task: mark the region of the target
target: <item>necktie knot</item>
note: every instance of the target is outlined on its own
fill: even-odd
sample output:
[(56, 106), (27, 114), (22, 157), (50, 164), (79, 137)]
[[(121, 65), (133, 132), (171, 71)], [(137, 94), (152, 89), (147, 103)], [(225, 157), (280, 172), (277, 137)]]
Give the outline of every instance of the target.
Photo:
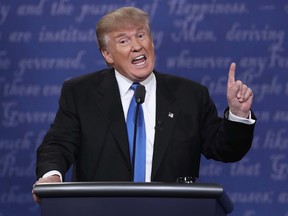
[(145, 91), (145, 86), (140, 84), (141, 83), (133, 83), (130, 88), (131, 89), (134, 91), (134, 98), (135, 100), (132, 100), (134, 104), (134, 101), (136, 101), (136, 102), (138, 105), (143, 103), (145, 99), (146, 89)]
[(138, 83), (133, 83), (130, 88), (131, 89), (135, 92), (135, 91), (137, 87), (137, 86), (141, 85)]

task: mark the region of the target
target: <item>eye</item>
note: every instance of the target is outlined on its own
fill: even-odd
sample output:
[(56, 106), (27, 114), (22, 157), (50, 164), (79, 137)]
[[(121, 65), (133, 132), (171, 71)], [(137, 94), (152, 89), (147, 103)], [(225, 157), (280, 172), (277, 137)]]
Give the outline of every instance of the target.
[(128, 40), (126, 39), (120, 39), (119, 42), (120, 44), (124, 44), (127, 43)]
[(121, 39), (117, 40), (117, 43), (121, 45), (127, 45), (129, 43), (129, 39), (127, 38), (119, 38)]
[(141, 33), (139, 33), (138, 36), (139, 39), (143, 39), (145, 37), (145, 33), (143, 32)]

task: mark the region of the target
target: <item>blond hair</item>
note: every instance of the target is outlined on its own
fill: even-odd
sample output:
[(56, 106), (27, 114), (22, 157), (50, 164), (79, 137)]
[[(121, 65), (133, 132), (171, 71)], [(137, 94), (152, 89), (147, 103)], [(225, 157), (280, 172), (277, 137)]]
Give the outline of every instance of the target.
[(106, 35), (114, 30), (124, 28), (129, 24), (135, 25), (144, 24), (147, 28), (148, 31), (150, 35), (151, 33), (149, 19), (149, 15), (144, 11), (140, 9), (133, 7), (124, 7), (117, 9), (107, 14), (100, 19), (96, 27), (96, 32), (98, 47), (100, 51), (103, 50), (107, 49), (108, 39)]

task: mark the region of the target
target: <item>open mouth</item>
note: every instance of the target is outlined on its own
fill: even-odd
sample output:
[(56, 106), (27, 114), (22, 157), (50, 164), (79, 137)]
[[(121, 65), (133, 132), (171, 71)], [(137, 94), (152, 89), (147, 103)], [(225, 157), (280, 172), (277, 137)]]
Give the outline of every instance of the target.
[(146, 56), (145, 55), (141, 55), (136, 57), (132, 60), (132, 64), (139, 65), (144, 65), (146, 61)]

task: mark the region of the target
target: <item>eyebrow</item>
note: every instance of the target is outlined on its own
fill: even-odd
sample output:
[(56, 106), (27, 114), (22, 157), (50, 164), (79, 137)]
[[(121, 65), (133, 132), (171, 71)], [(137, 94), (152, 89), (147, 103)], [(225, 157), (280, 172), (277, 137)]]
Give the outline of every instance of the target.
[[(118, 38), (123, 36), (127, 36), (129, 35), (125, 32), (118, 32), (114, 35), (112, 35), (116, 38)], [(143, 27), (139, 27), (141, 28), (136, 29), (136, 33), (143, 30), (144, 31), (148, 31)]]
[(123, 36), (127, 36), (128, 34), (124, 32), (119, 32), (121, 33), (117, 33), (113, 36), (116, 38), (122, 37)]

